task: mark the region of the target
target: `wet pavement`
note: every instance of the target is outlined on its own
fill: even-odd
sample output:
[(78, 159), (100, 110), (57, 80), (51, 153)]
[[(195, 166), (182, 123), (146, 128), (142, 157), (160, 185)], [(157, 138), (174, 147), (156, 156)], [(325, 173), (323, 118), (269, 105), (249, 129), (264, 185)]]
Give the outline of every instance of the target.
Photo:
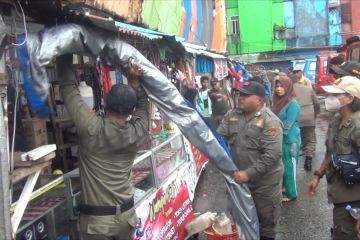
[[(283, 204), (280, 220), (278, 226), (276, 239), (282, 240), (283, 239), (331, 239), (330, 230), (332, 223), (332, 205), (328, 203), (326, 191), (326, 182), (325, 177), (321, 180), (315, 195), (311, 197), (307, 192), (307, 185), (313, 175), (313, 171), (309, 172), (303, 171), (304, 160), (301, 155), (297, 169), (297, 178), (298, 196), (297, 200)], [(196, 212), (203, 213), (207, 211), (218, 212), (226, 212), (227, 204), (226, 187), (221, 173), (210, 163), (205, 168), (200, 178), (197, 186), (193, 205)], [(328, 123), (330, 116), (323, 110), (317, 120), (316, 130), (317, 142), (316, 155), (313, 162), (313, 170), (318, 169), (324, 156), (325, 148), (325, 140)], [(206, 239), (205, 234), (200, 234), (199, 239)]]

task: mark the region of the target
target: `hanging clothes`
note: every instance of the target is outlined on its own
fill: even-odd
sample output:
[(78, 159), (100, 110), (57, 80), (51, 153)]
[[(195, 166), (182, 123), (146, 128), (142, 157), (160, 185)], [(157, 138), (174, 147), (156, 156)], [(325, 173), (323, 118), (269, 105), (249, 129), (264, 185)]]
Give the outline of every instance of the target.
[(187, 71), (188, 79), (188, 83), (189, 81), (192, 85), (193, 86), (195, 82), (195, 76), (193, 71), (193, 67), (189, 61), (185, 61), (186, 73)]
[(98, 73), (99, 71), (100, 82), (102, 87), (103, 93), (103, 97), (106, 99), (109, 92), (110, 92), (112, 85), (112, 83), (110, 75), (110, 68), (108, 64), (106, 64), (102, 59), (100, 62), (99, 60)]

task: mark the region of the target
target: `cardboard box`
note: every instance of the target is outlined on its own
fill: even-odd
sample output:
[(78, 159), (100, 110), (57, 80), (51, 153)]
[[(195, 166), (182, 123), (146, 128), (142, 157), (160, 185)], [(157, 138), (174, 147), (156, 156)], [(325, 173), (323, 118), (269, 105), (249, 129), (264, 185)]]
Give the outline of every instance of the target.
[(46, 120), (42, 119), (34, 118), (30, 118), (32, 119), (23, 119), (24, 135), (26, 142), (27, 147), (28, 149), (26, 150), (31, 150), (43, 145), (48, 144), (47, 130), (46, 125)]

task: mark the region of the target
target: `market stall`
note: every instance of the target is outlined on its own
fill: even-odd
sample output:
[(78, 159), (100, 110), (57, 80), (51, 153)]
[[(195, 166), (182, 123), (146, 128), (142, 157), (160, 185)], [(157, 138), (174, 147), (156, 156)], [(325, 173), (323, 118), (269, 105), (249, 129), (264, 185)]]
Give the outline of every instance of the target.
[[(50, 114), (45, 119), (37, 118), (32, 108), (32, 99), (28, 99), (29, 88), (24, 88), (24, 82), (20, 76), (21, 66), (10, 64), (18, 62), (18, 55), (14, 47), (10, 47), (2, 57), (2, 61), (8, 64), (8, 73), (10, 82), (23, 100), (15, 103), (15, 99), (9, 98), (11, 106), (18, 115), (10, 117), (21, 127), (14, 134), (15, 163), (12, 178), (13, 189), (11, 211), (13, 215), (12, 228), (16, 233), (16, 239), (65, 239), (69, 236), (77, 237), (76, 223), (78, 216), (77, 205), (81, 198), (77, 164), (77, 139), (76, 132), (61, 99), (59, 92), (59, 82), (56, 76), (54, 63), (47, 65), (46, 69), (49, 86), (49, 93), (46, 106)], [(159, 232), (165, 225), (159, 212), (155, 212), (155, 206), (163, 193), (180, 188), (180, 192), (173, 192), (176, 204), (172, 206), (174, 212), (179, 210), (185, 201), (188, 205), (185, 217), (177, 212), (176, 217), (182, 219), (182, 224), (176, 226), (176, 232), (182, 236), (186, 235), (184, 226), (193, 216), (191, 205), (197, 180), (208, 159), (192, 145), (183, 136), (163, 113), (156, 119), (156, 113), (160, 113), (152, 103), (152, 111), (149, 125), (152, 126), (148, 140), (135, 160), (133, 169), (132, 182), (135, 188), (135, 199), (137, 212), (143, 224), (138, 225), (137, 235), (153, 226), (152, 236), (158, 236)], [(87, 56), (73, 55), (73, 61), (80, 92), (88, 105), (100, 114), (103, 110), (102, 99), (112, 85), (118, 82), (127, 83), (127, 79), (122, 75), (122, 69), (116, 67), (103, 59), (98, 59)], [(136, 47), (155, 65), (161, 67), (159, 46), (165, 48), (161, 62), (166, 63), (165, 67), (170, 82), (177, 79), (170, 67), (178, 65), (189, 77), (193, 76), (190, 69), (182, 59), (174, 53), (169, 46), (165, 46), (161, 43), (152, 42), (150, 38), (159, 39), (147, 31), (145, 37), (136, 31), (145, 31), (138, 27), (130, 31), (120, 31), (120, 36)], [(42, 159), (34, 161), (22, 161), (20, 149), (24, 152), (43, 147), (49, 143), (55, 143), (56, 148)], [(26, 135), (23, 144), (18, 135), (22, 135), (23, 127)], [(177, 182), (179, 174), (183, 175), (181, 182)], [(63, 169), (54, 171), (60, 175), (52, 174), (52, 169)], [(152, 200), (154, 208), (147, 208)], [(130, 26), (117, 24), (123, 29)], [(27, 190), (24, 197), (21, 188)], [(95, 77), (97, 71), (99, 78)], [(15, 124), (10, 127), (16, 128)], [(29, 81), (30, 77), (24, 80)], [(94, 85), (95, 80), (98, 84)]]
[[(139, 222), (136, 228), (134, 239), (167, 239), (176, 235), (178, 239), (184, 239), (186, 235), (185, 226), (192, 219), (194, 214), (191, 203), (194, 197), (195, 188), (201, 172), (208, 160), (205, 156), (186, 140), (180, 132), (170, 134), (166, 139), (152, 141), (152, 147), (148, 150), (142, 151), (135, 160), (133, 169), (132, 180), (135, 190), (135, 204), (136, 212), (139, 218)], [(64, 175), (67, 194), (67, 201), (69, 213), (75, 221), (77, 217), (76, 210), (81, 197), (79, 182), (79, 175), (78, 168)]]
[[(48, 164), (37, 162), (35, 169), (27, 168), (27, 180), (19, 181), (19, 185), (10, 185), (15, 189), (26, 189), (26, 192), (11, 196), (13, 205), (11, 211), (12, 235), (18, 234), (19, 239), (24, 236), (44, 236), (37, 232), (38, 220), (42, 222), (39, 229), (48, 229), (41, 226), (47, 226), (49, 230), (44, 233), (51, 238), (71, 235), (76, 237), (76, 229), (68, 228), (77, 215), (76, 207), (81, 196), (76, 172), (76, 134), (59, 97), (55, 67), (53, 60), (58, 56), (68, 53), (77, 53), (73, 60), (83, 96), (87, 101), (92, 97), (85, 83), (92, 82), (100, 85), (92, 92), (94, 110), (100, 114), (103, 109), (101, 99), (112, 84), (120, 81), (127, 83), (120, 70), (128, 61), (131, 56), (146, 69), (142, 84), (150, 99), (162, 114), (178, 127), (165, 129), (160, 122), (160, 128), (150, 132), (149, 140), (137, 157), (133, 169), (132, 182), (135, 188), (136, 210), (141, 220), (137, 227), (136, 237), (140, 239), (148, 237), (153, 238), (170, 236), (177, 233), (179, 238), (185, 236), (184, 226), (193, 216), (191, 205), (197, 180), (209, 157), (223, 173), (233, 202), (237, 209), (234, 218), (238, 227), (242, 226), (242, 234), (249, 237), (258, 235), (258, 225), (253, 203), (246, 186), (237, 184), (230, 178), (230, 173), (236, 169), (228, 154), (224, 143), (204, 122), (199, 114), (183, 99), (178, 90), (151, 60), (150, 55), (142, 54), (134, 47), (112, 32), (95, 28), (72, 24), (67, 24), (45, 29), (40, 35), (27, 33), (17, 37), (17, 46), (11, 45), (13, 32), (7, 39), (10, 49), (6, 55), (1, 55), (2, 63), (9, 64), (10, 82), (14, 81), (15, 96), (13, 103), (15, 107), (14, 113), (19, 113), (20, 108), (23, 115), (12, 116), (15, 123), (24, 116), (30, 117), (32, 129), (39, 126), (34, 116), (44, 116), (46, 131), (39, 131), (49, 137), (47, 143), (56, 143), (56, 157), (52, 160), (51, 169)], [(58, 209), (66, 208), (70, 210), (60, 218), (54, 218)], [(60, 167), (66, 172), (65, 176), (57, 176), (51, 171)], [(40, 141), (38, 146), (27, 146), (28, 148), (41, 147), (46, 143)], [(9, 158), (11, 173), (13, 173), (13, 159)], [(38, 131), (33, 131), (32, 138), (39, 138)], [(14, 135), (21, 130), (13, 124)], [(37, 183), (38, 177), (43, 178), (47, 173), (49, 177)], [(16, 100), (19, 95), (23, 97), (24, 101)], [(94, 72), (98, 73), (100, 77), (95, 79)], [(8, 131), (7, 126), (1, 126), (3, 130)], [(156, 120), (154, 116), (150, 116), (151, 121)], [(18, 145), (13, 143), (10, 149)], [(57, 229), (60, 225), (65, 229)], [(23, 108), (24, 102), (27, 107)]]

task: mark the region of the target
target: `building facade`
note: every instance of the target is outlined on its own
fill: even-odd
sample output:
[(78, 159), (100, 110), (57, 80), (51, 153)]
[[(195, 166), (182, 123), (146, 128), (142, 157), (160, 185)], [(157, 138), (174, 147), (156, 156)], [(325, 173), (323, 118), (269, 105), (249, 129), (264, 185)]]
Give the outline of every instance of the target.
[(337, 46), (342, 43), (341, 30), (341, 8), (340, 0), (254, 0), (227, 0), (226, 5), (228, 40), (228, 51), (230, 55), (237, 55), (301, 49), (323, 48)]
[(218, 52), (226, 52), (227, 48), (226, 25), (226, 17), (225, 0), (213, 0), (209, 1), (199, 0), (172, 0), (160, 1), (143, 1), (142, 10), (142, 22), (150, 27), (149, 28), (183, 37), (189, 42), (205, 46)]

